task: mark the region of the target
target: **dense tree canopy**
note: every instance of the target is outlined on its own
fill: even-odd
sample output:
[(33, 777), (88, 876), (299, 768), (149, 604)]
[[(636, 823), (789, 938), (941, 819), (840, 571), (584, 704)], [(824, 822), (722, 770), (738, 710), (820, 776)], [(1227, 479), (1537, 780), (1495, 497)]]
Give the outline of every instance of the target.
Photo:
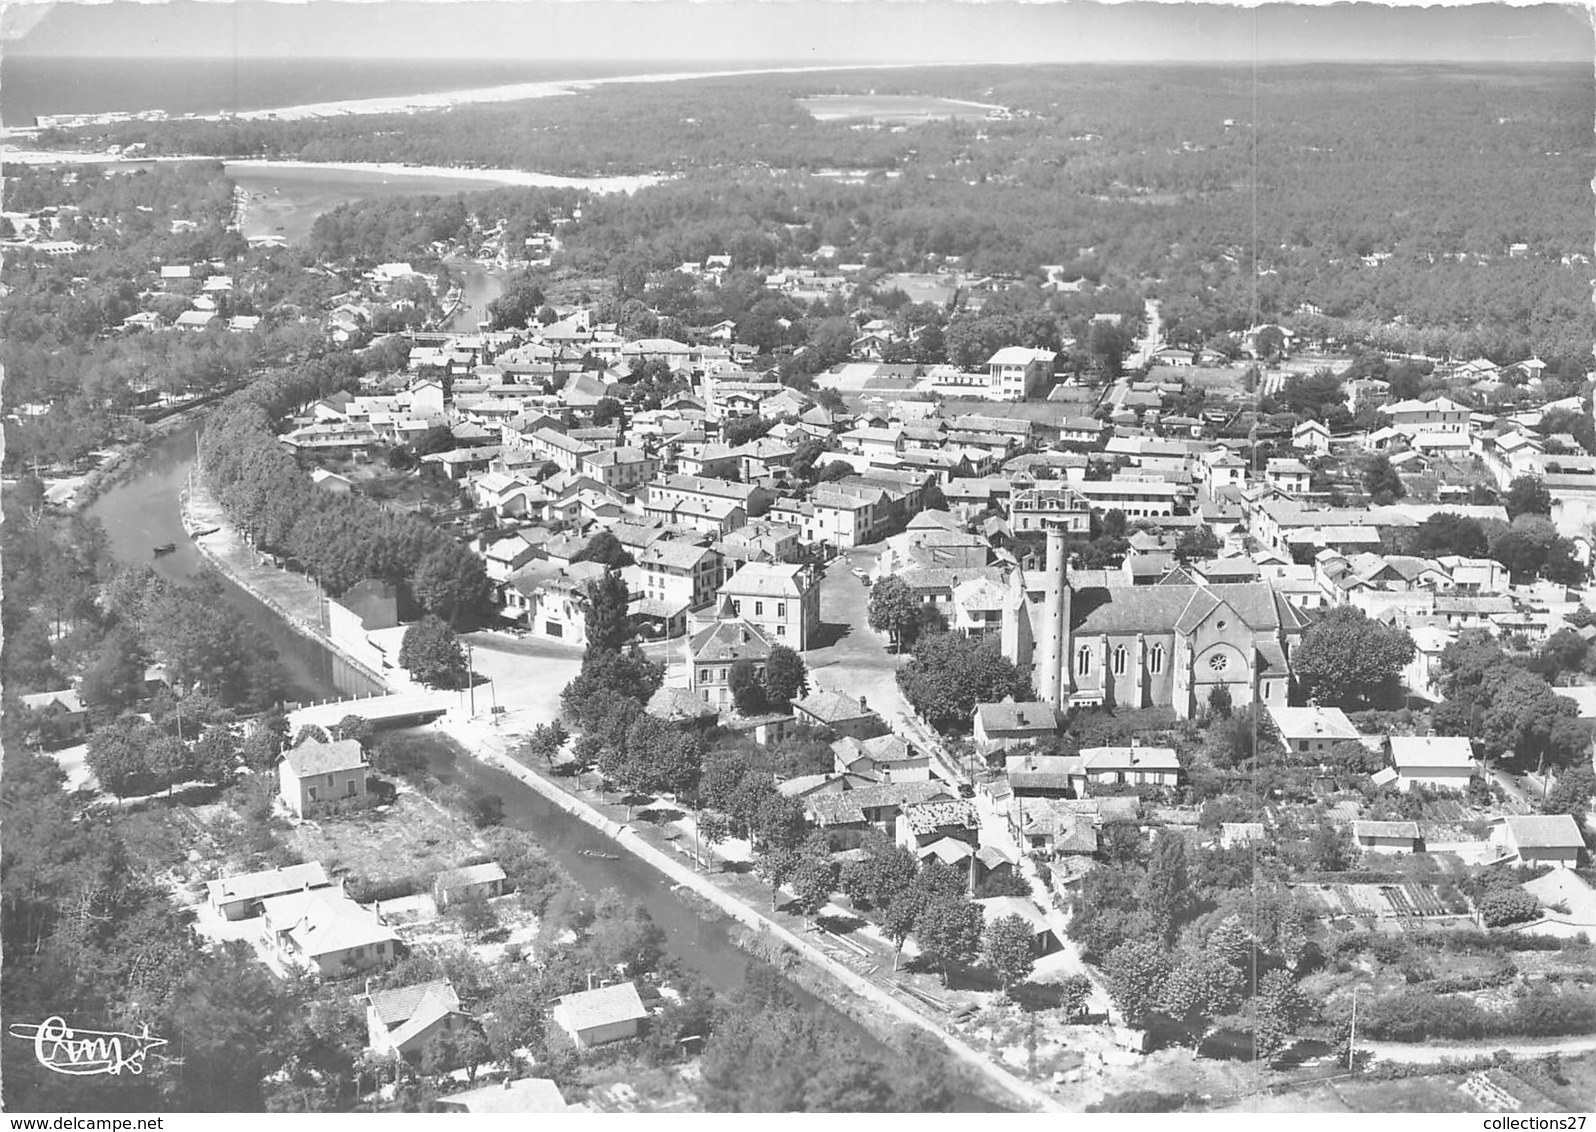
[(1329, 706), (1352, 708), (1382, 702), (1390, 697), (1399, 674), (1415, 655), (1415, 644), (1407, 631), (1372, 620), (1359, 608), (1345, 606), (1334, 608), (1307, 629), (1292, 655), (1292, 669), (1305, 695)]

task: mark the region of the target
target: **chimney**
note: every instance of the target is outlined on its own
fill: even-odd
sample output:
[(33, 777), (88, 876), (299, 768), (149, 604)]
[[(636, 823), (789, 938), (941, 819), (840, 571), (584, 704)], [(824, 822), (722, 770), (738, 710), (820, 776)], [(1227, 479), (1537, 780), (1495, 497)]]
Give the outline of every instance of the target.
[(867, 711), (868, 709), (867, 701), (865, 696), (862, 695), (858, 697), (858, 703), (861, 711)]

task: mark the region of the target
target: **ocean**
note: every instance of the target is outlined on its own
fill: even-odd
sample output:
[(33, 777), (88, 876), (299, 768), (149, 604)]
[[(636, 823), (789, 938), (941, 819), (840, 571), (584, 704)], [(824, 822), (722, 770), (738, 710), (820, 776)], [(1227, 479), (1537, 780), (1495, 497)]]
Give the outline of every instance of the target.
[(4, 58), (0, 86), (0, 123), (12, 128), (32, 126), (39, 115), (113, 113), (161, 110), (173, 115), (267, 110), (312, 103), (422, 94), (511, 84), (664, 72), (708, 71), (782, 65), (751, 60), (707, 62), (626, 60), (620, 61), (459, 60), (195, 58), (178, 60), (54, 58), (15, 56)]

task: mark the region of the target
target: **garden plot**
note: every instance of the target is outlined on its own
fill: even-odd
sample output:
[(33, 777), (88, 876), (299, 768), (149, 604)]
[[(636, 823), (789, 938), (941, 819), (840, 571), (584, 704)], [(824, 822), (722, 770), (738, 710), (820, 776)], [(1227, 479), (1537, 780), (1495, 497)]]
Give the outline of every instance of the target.
[(1314, 894), (1333, 917), (1341, 915), (1382, 920), (1419, 920), (1430, 917), (1469, 914), (1468, 904), (1461, 896), (1443, 892), (1434, 885), (1418, 883), (1398, 884), (1355, 884), (1314, 886)]

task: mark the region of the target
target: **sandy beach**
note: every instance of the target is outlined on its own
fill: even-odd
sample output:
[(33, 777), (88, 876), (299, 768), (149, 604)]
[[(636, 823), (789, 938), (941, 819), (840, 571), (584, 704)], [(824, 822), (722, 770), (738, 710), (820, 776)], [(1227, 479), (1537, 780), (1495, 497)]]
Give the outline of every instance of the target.
[[(442, 110), (464, 105), (523, 101), (578, 93), (606, 85), (667, 83), (704, 79), (769, 75), (895, 70), (914, 67), (966, 65), (954, 62), (945, 64), (931, 63), (832, 64), (804, 67), (730, 69), (717, 71), (665, 72), (522, 83), (430, 93), (398, 95), (334, 101), (234, 112), (183, 116), (187, 120), (216, 121), (298, 120), (353, 115), (408, 113)], [(107, 122), (129, 120), (135, 115), (123, 111), (74, 115), (84, 119), (100, 118)], [(0, 136), (26, 137), (34, 132), (30, 127), (0, 131)]]
[[(228, 174), (267, 174), (287, 170), (324, 171), (334, 170), (369, 175), (424, 178), (479, 182), (491, 186), (573, 188), (599, 193), (630, 192), (660, 183), (667, 177), (651, 174), (588, 178), (577, 178), (510, 169), (409, 165), (397, 163), (322, 162), (297, 160), (223, 159)], [(201, 155), (188, 156), (176, 155), (147, 156), (59, 150), (26, 150), (0, 145), (0, 164), (139, 164), (217, 159)]]
[(425, 94), (315, 103), (276, 109), (243, 112), (232, 116), (244, 120), (278, 119), (288, 120), (358, 114), (402, 113), (444, 109), (467, 104), (510, 102), (572, 94), (606, 85), (646, 83), (665, 83), (702, 79), (777, 74), (799, 74), (859, 70), (883, 70), (926, 65), (922, 64), (880, 64), (876, 65), (841, 65), (781, 68), (736, 69), (720, 71), (659, 73), (526, 83)]
[(589, 178), (566, 177), (519, 170), (437, 166), (415, 166), (396, 163), (319, 162), (295, 160), (227, 160), (224, 164), (229, 174), (242, 173), (269, 173), (279, 170), (336, 170), (385, 176), (443, 178), (483, 182), (492, 186), (573, 188), (599, 193), (630, 192), (657, 184), (668, 178), (652, 174)]

